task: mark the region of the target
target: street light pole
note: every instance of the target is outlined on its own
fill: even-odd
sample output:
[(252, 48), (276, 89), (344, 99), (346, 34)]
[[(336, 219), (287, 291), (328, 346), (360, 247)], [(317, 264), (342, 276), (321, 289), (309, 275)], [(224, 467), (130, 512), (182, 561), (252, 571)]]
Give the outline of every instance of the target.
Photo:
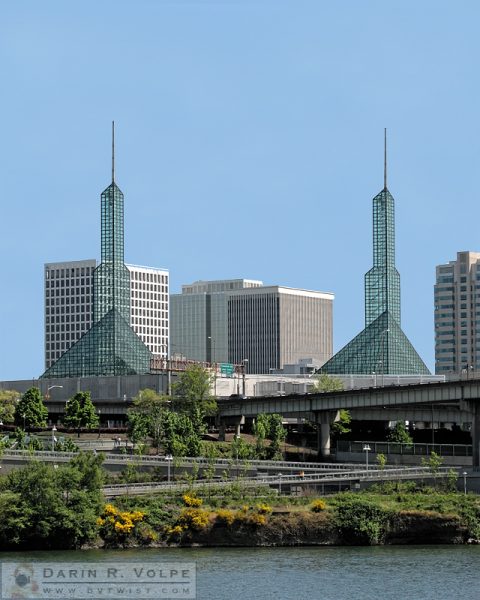
[(211, 352), (211, 363), (214, 364), (214, 392), (215, 398), (217, 395), (217, 366), (215, 360), (216, 356), (215, 347), (215, 340), (212, 336), (208, 336), (208, 338), (211, 342), (211, 349), (213, 349), (213, 352)]
[(364, 444), (363, 450), (365, 451), (366, 455), (366, 471), (368, 471), (368, 454), (371, 449), (369, 445), (367, 443), (365, 446)]
[(167, 461), (167, 482), (170, 483), (170, 466), (172, 459), (173, 461), (173, 456), (170, 454), (169, 454), (165, 456), (165, 460)]
[(467, 472), (465, 471), (463, 471), (464, 487), (464, 495), (467, 495)]
[(243, 380), (243, 395), (245, 398), (246, 394), (246, 363), (250, 362), (248, 358), (244, 358), (242, 362), (243, 364), (242, 376)]
[(54, 453), (55, 449), (55, 433), (57, 430), (56, 426), (54, 425), (53, 424), (52, 431), (52, 450)]

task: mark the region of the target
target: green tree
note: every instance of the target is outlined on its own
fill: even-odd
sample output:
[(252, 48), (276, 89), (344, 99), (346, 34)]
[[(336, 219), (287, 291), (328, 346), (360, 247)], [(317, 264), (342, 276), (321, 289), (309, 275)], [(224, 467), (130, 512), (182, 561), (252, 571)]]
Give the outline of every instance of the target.
[(166, 454), (170, 454), (174, 456), (200, 456), (202, 449), (201, 437), (191, 418), (187, 414), (170, 412), (164, 413), (162, 437), (162, 443)]
[(322, 373), (315, 378), (314, 385), (314, 391), (325, 393), (325, 392), (340, 391), (344, 390), (344, 386), (342, 381), (340, 378), (332, 376), (326, 373)]
[[(103, 499), (100, 486), (102, 480), (97, 474), (98, 460), (94, 455), (78, 457), (68, 465), (62, 465), (55, 469), (50, 465), (33, 460), (21, 469), (12, 470), (1, 483), (4, 492), (0, 494), (0, 507), (2, 507), (2, 518), (0, 522), (0, 540), (4, 541), (7, 547), (34, 548), (75, 548), (92, 539), (97, 535), (96, 519), (101, 510)], [(9, 500), (16, 503), (4, 511)]]
[[(283, 420), (281, 415), (277, 414), (266, 414), (260, 413), (255, 420), (253, 431), (257, 439), (256, 446), (257, 456), (260, 458), (277, 459), (281, 458), (280, 444), (286, 439), (286, 431), (283, 425)], [(265, 439), (269, 439), (271, 442), (268, 448), (265, 444)]]
[(412, 437), (410, 435), (403, 422), (397, 422), (393, 428), (391, 428), (387, 436), (387, 441), (395, 443), (400, 443), (409, 444), (413, 443)]
[(211, 389), (213, 377), (210, 371), (200, 365), (193, 364), (187, 367), (185, 371), (180, 374), (177, 382), (172, 386), (174, 395), (175, 409), (189, 416), (198, 432), (202, 434), (205, 430), (205, 417), (216, 414), (217, 406), (216, 400), (211, 393)]
[(349, 411), (342, 409), (339, 412), (339, 419), (331, 424), (331, 435), (336, 439), (351, 432), (351, 426), (350, 428), (351, 421), (351, 417)]
[(384, 470), (387, 463), (387, 459), (385, 455), (382, 453), (378, 453), (376, 459), (376, 461), (380, 470)]
[(20, 393), (14, 390), (2, 390), (0, 393), (0, 419), (4, 424), (13, 423), (15, 418), (15, 410), (18, 402), (20, 401), (21, 395)]
[(77, 429), (80, 436), (80, 428), (92, 429), (98, 427), (99, 423), (99, 417), (91, 400), (90, 392), (86, 391), (82, 391), (75, 394), (67, 403), (65, 411), (64, 422), (67, 426)]
[(129, 423), (130, 421), (130, 414), (133, 418), (133, 423), (132, 432), (138, 429), (138, 436), (142, 442), (149, 435), (152, 439), (153, 444), (157, 449), (158, 453), (163, 435), (163, 429), (164, 415), (171, 405), (169, 397), (158, 393), (151, 389), (144, 389), (139, 391), (133, 402), (133, 406), (129, 413)]
[(45, 427), (47, 424), (48, 411), (43, 402), (43, 399), (40, 391), (38, 388), (32, 387), (25, 392), (16, 406), (14, 419), (16, 425), (28, 427)]

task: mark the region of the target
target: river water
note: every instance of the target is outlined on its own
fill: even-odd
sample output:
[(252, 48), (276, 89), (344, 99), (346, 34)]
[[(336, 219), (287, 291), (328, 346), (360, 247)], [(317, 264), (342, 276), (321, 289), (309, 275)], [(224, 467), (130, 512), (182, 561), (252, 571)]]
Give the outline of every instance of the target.
[(197, 574), (196, 599), (202, 600), (413, 600), (480, 600), (480, 546), (398, 546), (394, 547), (327, 547), (305, 548), (238, 548), (137, 550), (16, 553), (0, 553), (0, 561), (13, 561), (67, 562), (76, 561), (97, 563), (101, 561), (150, 563), (155, 561), (195, 563)]

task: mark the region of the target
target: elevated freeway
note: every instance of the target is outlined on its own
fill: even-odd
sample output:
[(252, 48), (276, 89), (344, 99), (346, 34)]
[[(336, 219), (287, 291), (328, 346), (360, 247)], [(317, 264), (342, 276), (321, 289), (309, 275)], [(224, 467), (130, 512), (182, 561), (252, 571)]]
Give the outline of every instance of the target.
[(353, 418), (361, 418), (384, 420), (432, 420), (433, 411), (437, 420), (450, 421), (458, 423), (471, 422), (473, 450), (473, 466), (475, 470), (480, 470), (480, 379), (379, 387), (334, 392), (298, 394), (284, 396), (256, 397), (252, 398), (219, 400), (219, 422), (221, 427), (227, 424), (239, 425), (245, 417), (254, 417), (261, 413), (278, 413), (285, 417), (292, 416), (307, 418), (318, 423), (319, 447), (321, 455), (327, 457), (330, 453), (330, 424), (338, 418), (338, 411), (342, 409), (350, 410)]

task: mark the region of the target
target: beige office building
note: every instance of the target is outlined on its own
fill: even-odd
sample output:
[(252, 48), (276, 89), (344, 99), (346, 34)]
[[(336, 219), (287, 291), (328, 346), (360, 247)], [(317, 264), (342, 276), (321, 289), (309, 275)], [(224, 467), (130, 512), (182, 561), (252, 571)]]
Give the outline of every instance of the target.
[(469, 374), (472, 370), (478, 371), (480, 367), (480, 253), (466, 251), (457, 253), (457, 259), (436, 267), (436, 282), (434, 288), (435, 355), (435, 370), (436, 374), (463, 373)]
[(333, 294), (278, 286), (268, 286), (251, 289), (238, 290), (228, 294), (228, 321), (229, 361), (238, 364), (247, 359), (246, 367), (248, 373), (267, 373), (282, 368), (287, 364), (292, 365), (308, 357), (319, 365), (324, 364), (332, 356), (333, 346)]

